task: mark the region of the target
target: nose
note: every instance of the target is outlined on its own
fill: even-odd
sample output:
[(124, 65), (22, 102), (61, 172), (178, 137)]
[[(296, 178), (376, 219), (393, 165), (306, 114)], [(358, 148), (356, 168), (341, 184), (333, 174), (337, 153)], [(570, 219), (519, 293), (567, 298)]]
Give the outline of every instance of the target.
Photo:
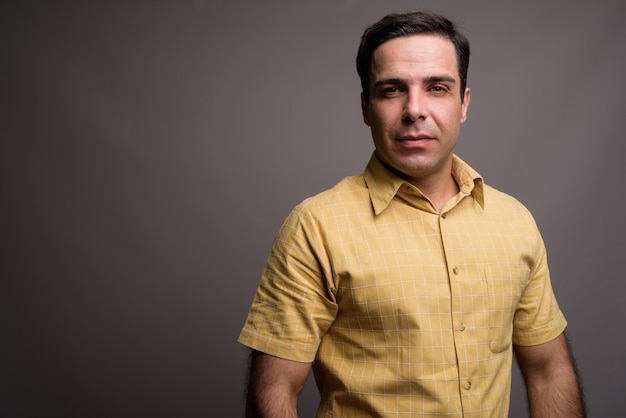
[(418, 120), (423, 120), (427, 118), (426, 105), (424, 99), (423, 94), (414, 90), (410, 90), (406, 96), (406, 100), (403, 111), (403, 119), (407, 122), (414, 122)]

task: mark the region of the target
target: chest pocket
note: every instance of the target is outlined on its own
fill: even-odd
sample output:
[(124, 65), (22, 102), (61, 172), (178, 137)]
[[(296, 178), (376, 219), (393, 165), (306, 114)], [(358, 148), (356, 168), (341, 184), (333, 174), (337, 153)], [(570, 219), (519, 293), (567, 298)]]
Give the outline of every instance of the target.
[(492, 352), (497, 353), (503, 352), (511, 346), (513, 331), (513, 322), (514, 316), (523, 292), (529, 278), (530, 270), (525, 268), (521, 268), (506, 266), (495, 266), (484, 269), (484, 278), (487, 288), (489, 303), (490, 348)]

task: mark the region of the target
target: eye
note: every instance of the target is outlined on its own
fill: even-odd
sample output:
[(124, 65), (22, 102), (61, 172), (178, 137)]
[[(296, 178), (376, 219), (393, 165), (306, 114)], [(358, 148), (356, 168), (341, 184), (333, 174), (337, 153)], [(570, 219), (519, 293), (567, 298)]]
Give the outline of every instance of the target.
[(450, 90), (447, 85), (437, 84), (430, 87), (430, 91), (436, 94), (441, 94), (446, 93)]
[(403, 91), (402, 87), (396, 86), (385, 86), (387, 87), (382, 87), (379, 91), (379, 95), (382, 97), (394, 97), (402, 93)]

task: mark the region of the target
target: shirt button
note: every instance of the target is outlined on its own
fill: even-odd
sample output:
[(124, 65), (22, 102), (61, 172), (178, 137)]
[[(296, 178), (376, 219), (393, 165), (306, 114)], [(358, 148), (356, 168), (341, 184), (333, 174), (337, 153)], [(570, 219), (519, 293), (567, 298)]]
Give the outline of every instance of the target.
[(465, 386), (466, 390), (470, 390), (472, 386), (472, 383), (469, 379), (467, 382), (466, 380)]
[(446, 213), (444, 213), (440, 216), (444, 219), (446, 218)]
[(456, 275), (458, 275), (459, 271), (458, 267), (455, 266), (453, 269), (453, 273)]
[(460, 332), (461, 331), (464, 331), (466, 328), (464, 324), (465, 323), (461, 323), (459, 327)]

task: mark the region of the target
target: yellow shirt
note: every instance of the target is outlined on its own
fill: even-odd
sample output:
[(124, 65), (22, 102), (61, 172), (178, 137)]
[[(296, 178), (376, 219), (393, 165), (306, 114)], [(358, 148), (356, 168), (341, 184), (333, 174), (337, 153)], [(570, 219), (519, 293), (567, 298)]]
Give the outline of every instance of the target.
[(288, 216), (278, 234), (245, 325), (238, 342), (271, 355), (300, 362), (313, 362), (313, 370), (322, 395), (317, 417), (412, 416), (481, 417), (507, 417), (509, 405), (512, 357), (512, 345), (535, 345), (555, 339), (567, 325), (552, 292), (543, 241), (530, 213), (519, 201), (484, 184), (481, 176), (455, 155), (452, 170), (461, 192), (438, 213), (418, 189), (388, 171), (373, 155), (363, 175), (346, 178), (331, 189), (302, 202)]

